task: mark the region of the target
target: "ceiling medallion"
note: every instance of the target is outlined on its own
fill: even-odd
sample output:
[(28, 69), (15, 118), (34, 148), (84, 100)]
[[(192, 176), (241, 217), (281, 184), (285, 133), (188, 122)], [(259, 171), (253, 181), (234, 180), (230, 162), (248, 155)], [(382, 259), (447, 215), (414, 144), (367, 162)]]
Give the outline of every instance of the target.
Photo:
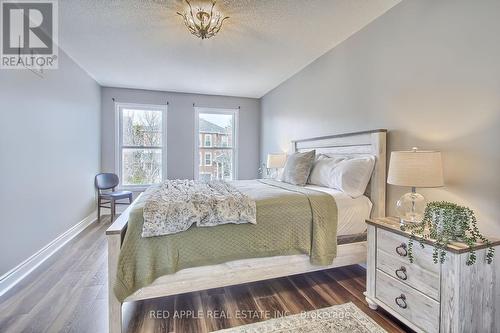
[(215, 4), (216, 6), (216, 1), (212, 1), (211, 7), (209, 11), (199, 7), (194, 11), (189, 0), (185, 0), (189, 7), (189, 11), (184, 13), (177, 12), (177, 14), (183, 17), (183, 21), (190, 33), (202, 39), (207, 39), (212, 37), (216, 35), (221, 29), (224, 21), (230, 17), (224, 17), (221, 13), (214, 10)]

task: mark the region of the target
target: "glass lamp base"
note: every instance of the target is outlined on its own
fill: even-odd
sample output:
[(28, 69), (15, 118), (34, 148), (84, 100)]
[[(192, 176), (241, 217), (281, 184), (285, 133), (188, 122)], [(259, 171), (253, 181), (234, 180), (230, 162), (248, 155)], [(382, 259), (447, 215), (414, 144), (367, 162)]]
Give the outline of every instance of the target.
[(425, 208), (425, 199), (422, 195), (415, 192), (411, 192), (403, 195), (397, 202), (397, 211), (399, 215), (401, 224), (409, 224), (418, 223), (422, 222), (424, 216)]

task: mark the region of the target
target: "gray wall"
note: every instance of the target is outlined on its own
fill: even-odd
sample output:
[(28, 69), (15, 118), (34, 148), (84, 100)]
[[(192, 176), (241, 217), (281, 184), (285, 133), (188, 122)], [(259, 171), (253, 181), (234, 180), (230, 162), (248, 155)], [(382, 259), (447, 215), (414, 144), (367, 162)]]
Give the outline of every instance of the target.
[(216, 96), (166, 92), (102, 87), (102, 169), (106, 172), (115, 172), (115, 122), (114, 115), (115, 111), (113, 97), (117, 102), (128, 103), (153, 104), (165, 104), (168, 100), (167, 125), (167, 178), (172, 179), (192, 179), (194, 175), (194, 115), (193, 102), (198, 106), (228, 108), (234, 108), (241, 107), (239, 114), (239, 152), (238, 175), (240, 179), (249, 179), (256, 178), (259, 164), (260, 103), (258, 99)]
[[(500, 235), (500, 97), (500, 19), (500, 0), (471, 1), (467, 0), (419, 0), (404, 1), (263, 97), (262, 112), (261, 160), (268, 153), (286, 149), (291, 139), (378, 128), (389, 128), (389, 150), (409, 149), (413, 146), (443, 151), (446, 188), (421, 190), (431, 200), (443, 199), (465, 204), (476, 210), (481, 228), (487, 234)], [(390, 214), (395, 214), (394, 203), (406, 189), (389, 186), (388, 206)]]
[(59, 70), (46, 71), (43, 79), (26, 70), (0, 70), (0, 175), (1, 179), (0, 192), (0, 275), (4, 274), (89, 215), (94, 209), (93, 177), (100, 169), (100, 87), (60, 49), (59, 54)]

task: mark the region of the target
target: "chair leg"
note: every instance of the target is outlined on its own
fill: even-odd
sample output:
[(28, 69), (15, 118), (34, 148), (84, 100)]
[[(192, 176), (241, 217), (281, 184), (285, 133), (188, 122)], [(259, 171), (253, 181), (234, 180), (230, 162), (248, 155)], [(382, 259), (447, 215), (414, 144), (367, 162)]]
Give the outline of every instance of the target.
[(111, 222), (115, 221), (114, 220), (115, 212), (115, 200), (113, 199), (111, 199)]
[(101, 199), (102, 198), (98, 197), (98, 201), (97, 206), (98, 206), (97, 208), (97, 212), (98, 222), (100, 222), (101, 205)]

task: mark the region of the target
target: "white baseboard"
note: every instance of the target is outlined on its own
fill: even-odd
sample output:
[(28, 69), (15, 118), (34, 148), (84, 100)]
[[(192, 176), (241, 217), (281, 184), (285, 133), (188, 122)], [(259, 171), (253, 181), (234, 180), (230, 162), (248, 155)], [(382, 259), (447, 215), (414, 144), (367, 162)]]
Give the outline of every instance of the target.
[(63, 246), (80, 233), (91, 224), (97, 220), (97, 212), (93, 211), (90, 215), (59, 236), (23, 262), (0, 277), (0, 296), (7, 292), (7, 291), (13, 287), (50, 257)]

